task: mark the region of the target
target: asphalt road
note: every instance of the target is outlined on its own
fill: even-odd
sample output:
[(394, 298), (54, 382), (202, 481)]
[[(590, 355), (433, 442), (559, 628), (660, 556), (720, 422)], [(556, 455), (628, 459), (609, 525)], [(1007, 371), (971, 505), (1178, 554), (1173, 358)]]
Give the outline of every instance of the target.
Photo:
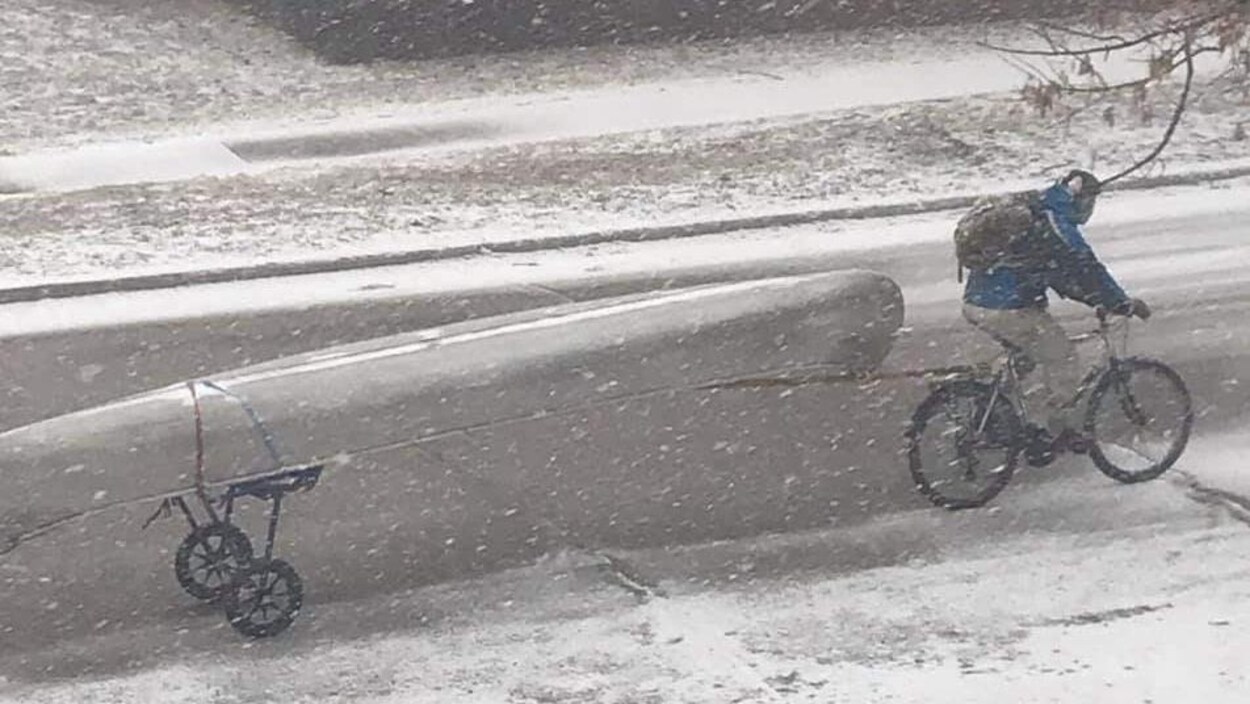
[[(3, 373), (12, 380), (0, 425), (11, 427), (187, 377), (336, 343), (541, 304), (653, 287), (670, 276), (623, 276), (590, 287), (565, 280), (520, 286), (477, 297), (448, 294), (432, 305), (430, 300), (391, 300), (53, 334), (3, 340)], [(140, 532), (77, 532), (69, 543), (32, 548), (0, 564), (0, 576), (9, 587), (0, 628), (0, 673), (22, 680), (122, 670), (172, 658), (225, 657), (239, 644), (215, 610), (191, 604), (174, 583), (167, 566), (181, 529)], [(886, 515), (917, 516), (913, 529), (901, 528), (878, 540), (842, 542), (836, 529), (816, 548), (804, 549), (800, 561), (843, 571), (906, 560), (926, 551), (951, 524), (967, 531), (967, 521), (933, 522), (932, 511), (911, 490), (897, 446), (899, 430), (925, 388), (915, 379), (889, 377), (890, 372), (920, 369), (989, 356), (994, 348), (960, 319), (949, 244), (932, 242), (722, 265), (670, 275), (679, 284), (835, 268), (866, 267), (891, 275), (902, 287), (908, 304), (906, 331), (885, 364), (886, 379), (862, 390), (862, 418), (845, 419), (866, 433), (856, 476), (840, 479), (839, 525), (854, 525)], [(1247, 211), (1155, 219), (1100, 228), (1095, 245), (1132, 293), (1147, 298), (1157, 311), (1151, 322), (1133, 326), (1133, 350), (1166, 360), (1180, 371), (1193, 393), (1199, 420), (1195, 442), (1243, 423), (1250, 412), (1250, 384), (1240, 382), (1250, 370), (1250, 267), (1245, 266)], [(282, 550), (305, 568), (311, 601), (291, 634), (264, 647), (275, 657), (286, 649), (314, 647), (320, 641), (424, 624), (430, 614), (413, 612), (397, 598), (387, 607), (355, 610), (358, 600), (383, 598), (433, 581), (474, 574), (452, 570), (366, 572), (386, 560), (385, 548), (374, 563), (361, 555), (377, 548), (362, 542), (300, 541), (318, 522), (294, 506)], [(1041, 531), (1112, 525), (1181, 525), (1199, 519), (1206, 509), (1167, 497), (1172, 488), (1162, 483), (1135, 491), (1089, 481), (1090, 468), (1076, 462), (1020, 477), (998, 501), (1010, 519), (978, 530)], [(821, 417), (820, 394), (814, 391), (793, 395), (793, 421), (820, 418), (821, 433), (842, 419)], [(725, 576), (728, 563), (671, 569), (713, 579)], [(151, 558), (125, 558), (127, 575), (108, 574), (109, 551)], [(1089, 315), (1064, 305), (1061, 313), (1074, 329), (1092, 324)], [(819, 504), (812, 504), (794, 529), (819, 525)], [(109, 530), (144, 518), (136, 513), (108, 523)], [(696, 532), (671, 536), (674, 542), (710, 537)], [(345, 503), (338, 509), (347, 514), (359, 508)]]

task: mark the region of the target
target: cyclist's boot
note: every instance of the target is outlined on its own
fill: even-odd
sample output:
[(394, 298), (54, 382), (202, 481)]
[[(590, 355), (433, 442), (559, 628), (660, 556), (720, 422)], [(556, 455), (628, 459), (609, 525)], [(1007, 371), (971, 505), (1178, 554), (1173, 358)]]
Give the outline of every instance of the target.
[(1083, 455), (1088, 453), (1089, 449), (1090, 441), (1085, 435), (1078, 431), (1066, 427), (1054, 440), (1052, 448), (1054, 454), (1066, 452)]
[(1055, 440), (1047, 429), (1039, 425), (1029, 423), (1025, 428), (1025, 439), (1024, 454), (1029, 465), (1033, 467), (1044, 467), (1052, 464), (1057, 456), (1054, 448)]

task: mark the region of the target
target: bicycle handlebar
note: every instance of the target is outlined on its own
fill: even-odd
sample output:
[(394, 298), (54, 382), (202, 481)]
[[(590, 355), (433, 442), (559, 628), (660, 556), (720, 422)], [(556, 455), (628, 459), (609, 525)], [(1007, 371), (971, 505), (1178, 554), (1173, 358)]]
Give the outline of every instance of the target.
[(1109, 320), (1113, 317), (1128, 319), (1135, 317), (1134, 313), (1128, 312), (1120, 312), (1100, 305), (1093, 308), (1100, 325), (1106, 325)]
[(1101, 337), (1105, 337), (1109, 332), (1113, 322), (1112, 318), (1121, 318), (1127, 323), (1131, 318), (1131, 316), (1123, 315), (1113, 312), (1105, 306), (1095, 306), (1094, 311), (1099, 323), (1098, 328), (1090, 331), (1072, 336), (1068, 338), (1074, 342), (1080, 342)]

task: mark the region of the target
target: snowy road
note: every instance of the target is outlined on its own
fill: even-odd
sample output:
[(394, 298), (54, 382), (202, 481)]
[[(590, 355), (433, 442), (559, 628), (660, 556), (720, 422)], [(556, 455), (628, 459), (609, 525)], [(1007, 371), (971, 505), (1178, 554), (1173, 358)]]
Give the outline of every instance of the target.
[[(911, 490), (896, 452), (897, 432), (923, 389), (909, 380), (874, 387), (873, 432), (833, 529), (703, 548), (634, 551), (630, 558), (675, 593), (671, 601), (652, 602), (641, 616), (624, 591), (605, 585), (592, 557), (576, 556), (467, 585), (409, 591), (435, 575), (347, 575), (336, 569), (343, 552), (368, 548), (299, 542), (298, 515), (287, 532), (294, 561), (310, 566), (311, 604), (290, 637), (254, 650), (283, 673), (268, 690), (247, 683), (249, 667), (236, 660), (238, 643), (212, 611), (187, 606), (165, 566), (176, 537), (103, 524), (107, 530), (51, 551), (31, 550), (0, 566), (14, 590), (4, 603), (0, 672), (20, 681), (90, 672), (104, 675), (181, 660), (193, 688), (167, 691), (144, 679), (154, 696), (199, 702), (234, 686), (260, 697), (327, 695), (329, 683), (300, 674), (323, 667), (370, 668), (377, 659), (331, 647), (335, 641), (435, 624), (434, 632), (405, 640), (410, 656), (433, 673), (396, 690), (393, 701), (441, 701), (440, 686), (458, 701), (627, 701), (625, 679), (675, 667), (695, 678), (687, 692), (661, 682), (652, 701), (720, 701), (708, 677), (731, 689), (766, 692), (742, 701), (781, 701), (800, 689), (817, 701), (871, 701), (821, 697), (812, 683), (833, 676), (867, 684), (862, 692), (886, 692), (893, 680), (870, 689), (877, 666), (912, 654), (929, 629), (953, 628), (973, 611), (978, 591), (956, 585), (1017, 575), (1014, 590), (1041, 589), (1053, 604), (1007, 602), (996, 610), (1003, 623), (983, 614), (970, 620), (962, 647), (983, 652), (1021, 643), (1010, 622), (1063, 624), (1086, 611), (1131, 607), (1128, 615), (1213, 608), (1192, 596), (1245, 572), (1243, 528), (1166, 481), (1127, 489), (1114, 486), (1080, 463), (1019, 477), (994, 509), (955, 517), (927, 509)], [(449, 300), (470, 274), (559, 298), (578, 275), (616, 278), (591, 296), (651, 284), (654, 270), (701, 261), (708, 269), (686, 274), (687, 280), (861, 265), (893, 275), (905, 289), (909, 331), (886, 364), (892, 370), (938, 365), (991, 351), (958, 317), (946, 217), (925, 217), (878, 223), (814, 226), (785, 233), (753, 232), (707, 239), (482, 259), (206, 290), (100, 298), (92, 308), (130, 326), (90, 330), (68, 329), (93, 323), (73, 300), (19, 305), (0, 312), (4, 332), (42, 331), (40, 336), (6, 340), (5, 372), (25, 382), (6, 410), (23, 421), (89, 405), (106, 396), (260, 358), (522, 304), (506, 294), (483, 300), (471, 311), (408, 305), (404, 299), (439, 292)], [(1249, 200), (1239, 185), (1230, 190), (1187, 189), (1109, 199), (1091, 239), (1130, 290), (1148, 299), (1159, 313), (1134, 338), (1135, 348), (1175, 364), (1191, 386), (1199, 414), (1198, 433), (1184, 470), (1203, 477), (1202, 457), (1229, 457), (1227, 434), (1244, 424), (1250, 404), (1244, 380), (1250, 368), (1245, 225)], [(521, 636), (524, 619), (542, 619), (551, 638), (569, 640), (581, 628), (643, 629), (628, 638), (677, 645), (656, 662), (611, 650), (603, 673), (579, 675), (608, 692), (580, 700), (567, 672), (551, 674), (554, 660), (588, 650), (571, 641), (562, 649)], [(880, 643), (833, 632), (843, 610), (869, 631), (895, 619)], [(901, 611), (881, 613), (881, 585), (871, 570), (895, 570)], [(804, 610), (780, 603), (787, 593), (826, 621), (828, 641), (803, 628)], [(795, 394), (795, 419), (820, 415), (819, 395)], [(786, 584), (729, 596), (705, 589), (731, 587), (743, 580)], [(1020, 555), (1035, 552), (1056, 570), (1029, 579)], [(212, 325), (176, 319), (185, 307), (215, 307)], [(914, 606), (928, 584), (947, 595), (948, 602)], [(490, 665), (491, 658), (513, 659), (526, 652), (534, 667)], [(465, 668), (504, 686), (465, 685)], [(706, 661), (708, 638), (734, 666)], [(835, 579), (830, 585), (790, 581), (796, 573)], [(132, 575), (118, 579), (113, 551), (123, 554)], [(290, 310), (282, 298), (332, 306)], [(817, 663), (819, 674), (785, 664), (797, 658)], [(796, 637), (778, 640), (774, 630), (780, 618)], [(757, 676), (749, 660), (778, 670)], [(366, 701), (388, 701), (386, 692), (369, 692)], [(401, 665), (381, 674), (395, 683)], [(694, 632), (707, 619), (714, 634)], [(549, 676), (526, 680), (532, 668)], [(1003, 598), (988, 587), (982, 598)]]

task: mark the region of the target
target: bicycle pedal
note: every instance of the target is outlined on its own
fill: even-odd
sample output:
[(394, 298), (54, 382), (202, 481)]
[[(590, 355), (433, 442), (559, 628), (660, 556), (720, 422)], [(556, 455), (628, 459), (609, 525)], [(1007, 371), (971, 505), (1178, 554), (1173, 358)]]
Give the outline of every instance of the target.
[(1053, 442), (1053, 451), (1057, 454), (1063, 452), (1068, 452), (1079, 455), (1083, 455), (1088, 454), (1090, 441), (1082, 435), (1073, 431), (1066, 431)]

